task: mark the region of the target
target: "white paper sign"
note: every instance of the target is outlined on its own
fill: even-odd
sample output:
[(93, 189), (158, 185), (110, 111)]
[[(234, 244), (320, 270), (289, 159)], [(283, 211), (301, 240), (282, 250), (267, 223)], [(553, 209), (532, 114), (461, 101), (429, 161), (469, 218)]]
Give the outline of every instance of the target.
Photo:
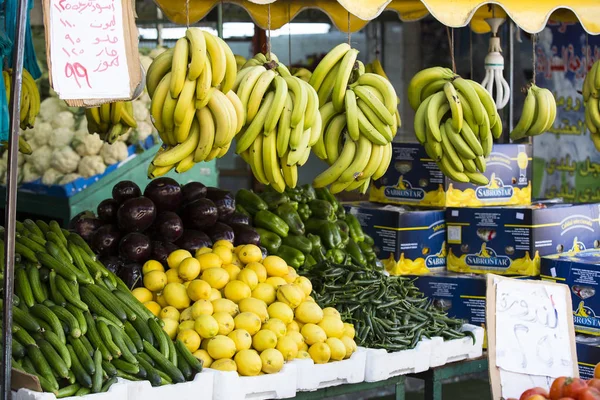
[(532, 285), (526, 281), (514, 280), (500, 280), (496, 286), (496, 364), (500, 369), (503, 383), (510, 382), (521, 388), (514, 379), (507, 379), (506, 372), (543, 377), (571, 376), (573, 369), (573, 358), (571, 352), (568, 318), (571, 314), (564, 301), (569, 287), (562, 285)]
[(61, 99), (124, 99), (130, 97), (130, 80), (126, 52), (122, 5), (120, 0), (50, 0), (50, 10), (51, 70), (53, 87)]
[(548, 390), (553, 382), (553, 378), (541, 376), (528, 375), (524, 375), (501, 370), (500, 378), (502, 389), (502, 394), (504, 398), (519, 398), (525, 389), (526, 388), (542, 387)]

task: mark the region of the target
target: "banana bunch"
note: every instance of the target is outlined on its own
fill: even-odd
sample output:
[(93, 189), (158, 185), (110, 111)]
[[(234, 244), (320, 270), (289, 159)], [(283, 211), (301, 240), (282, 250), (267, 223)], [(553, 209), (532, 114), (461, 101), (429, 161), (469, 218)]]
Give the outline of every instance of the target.
[(137, 123), (133, 116), (133, 106), (131, 101), (125, 102), (121, 101), (103, 104), (98, 107), (85, 108), (85, 114), (87, 121), (88, 132), (91, 134), (98, 133), (101, 139), (111, 144), (116, 142), (121, 135), (125, 135), (133, 128), (137, 128)]
[[(552, 127), (557, 113), (555, 98), (550, 90), (538, 87), (532, 83), (526, 89), (527, 95), (524, 102), (521, 118), (510, 134), (511, 140), (517, 140), (527, 136), (536, 136), (542, 134)], [(595, 111), (598, 116), (599, 127), (600, 125), (600, 113), (598, 110), (598, 102), (596, 98), (596, 106)], [(586, 107), (586, 122), (588, 116)]]
[(186, 29), (186, 36), (179, 39), (174, 48), (166, 51), (154, 59), (147, 73), (146, 84), (151, 100), (150, 112), (155, 126), (164, 144), (163, 148), (158, 152), (149, 168), (149, 177), (155, 177), (163, 175), (174, 168), (180, 173), (188, 170), (196, 163), (222, 157), (227, 153), (233, 139), (243, 126), (245, 118), (239, 98), (232, 90), (236, 81), (239, 62), (227, 44), (220, 38), (198, 28)]
[[(35, 120), (40, 110), (40, 94), (36, 83), (30, 73), (25, 69), (23, 69), (23, 78), (21, 94), (20, 115), (20, 126), (23, 130), (34, 127)], [(3, 70), (3, 76), (6, 93), (7, 103), (9, 103), (11, 94), (12, 69)]]
[[(31, 155), (33, 151), (33, 150), (30, 145), (27, 141), (23, 136), (24, 135), (19, 135), (18, 148), (19, 152), (26, 155)], [(0, 143), (0, 149), (3, 151), (8, 150), (8, 143), (7, 141), (3, 141), (1, 142)]]
[(359, 51), (344, 43), (337, 46), (324, 57), (315, 69), (309, 82), (318, 94), (323, 131), (313, 148), (315, 154), (331, 166), (314, 179), (313, 186), (318, 188), (330, 185), (331, 192), (336, 193), (358, 189), (363, 193), (367, 191), (371, 179), (378, 179), (385, 173), (392, 157), (391, 143), (401, 123), (398, 108), (398, 99), (394, 88), (386, 78), (374, 73), (366, 73), (364, 64), (356, 59)]
[(291, 68), (290, 71), (291, 72), (293, 76), (297, 77), (305, 81), (305, 82), (309, 82), (312, 75), (312, 72), (306, 68), (300, 67), (296, 68)]
[(596, 61), (586, 76), (583, 85), (583, 93), (585, 109), (585, 122), (588, 129), (589, 129), (591, 138), (597, 150), (600, 151), (600, 71), (600, 61)]
[(239, 74), (234, 86), (240, 101), (244, 116), (243, 127), (237, 137), (236, 152), (249, 164), (256, 179), (266, 185), (270, 185), (279, 192), (283, 192), (286, 187), (295, 188), (298, 178), (298, 166), (302, 166), (309, 158), (311, 149), (321, 135), (321, 116), (319, 112), (317, 93), (308, 83), (292, 75), (285, 65), (278, 62), (276, 55), (271, 53), (268, 60), (264, 54), (258, 54), (248, 61)]
[(494, 138), (500, 138), (502, 131), (502, 124), (491, 95), (477, 82), (461, 78), (449, 69), (440, 67), (434, 67), (420, 71), (414, 76), (408, 87), (408, 99), (411, 106), (416, 112), (414, 124), (415, 134), (418, 140), (424, 146), (429, 157), (436, 161), (441, 171), (448, 177), (457, 182), (469, 182), (480, 185), (486, 185), (490, 181), (482, 174), (486, 168), (485, 158), (491, 153)]
[(365, 72), (370, 73), (374, 73), (384, 77), (385, 78), (389, 80), (388, 76), (387, 75), (383, 69), (383, 67), (379, 59), (375, 59), (375, 60), (365, 66)]
[(240, 55), (235, 54), (234, 56), (236, 61), (237, 71), (239, 72), (247, 61), (246, 58)]

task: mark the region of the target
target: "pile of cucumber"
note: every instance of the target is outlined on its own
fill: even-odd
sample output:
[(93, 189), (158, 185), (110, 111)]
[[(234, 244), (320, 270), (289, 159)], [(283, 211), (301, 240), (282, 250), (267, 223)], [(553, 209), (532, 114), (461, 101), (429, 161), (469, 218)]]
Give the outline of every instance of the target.
[(55, 393), (59, 397), (81, 395), (106, 391), (119, 377), (129, 380), (148, 380), (154, 386), (183, 382), (191, 379), (202, 370), (202, 362), (192, 355), (181, 341), (174, 343), (163, 329), (159, 320), (134, 297), (123, 282), (100, 263), (85, 241), (79, 235), (63, 230), (54, 220), (48, 224), (42, 221), (25, 220), (17, 225), (15, 283), (13, 318), (12, 367), (37, 376), (44, 391)]

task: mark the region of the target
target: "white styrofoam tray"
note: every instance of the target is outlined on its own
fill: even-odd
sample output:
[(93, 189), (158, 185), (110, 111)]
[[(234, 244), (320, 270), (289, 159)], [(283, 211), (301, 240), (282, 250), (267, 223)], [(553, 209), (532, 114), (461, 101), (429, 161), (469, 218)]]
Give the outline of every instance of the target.
[[(62, 398), (66, 400), (80, 400), (84, 399), (95, 400), (129, 400), (128, 395), (128, 387), (131, 382), (119, 380), (109, 388), (108, 392), (91, 394), (84, 396), (75, 396)], [(37, 392), (27, 389), (19, 389), (15, 396), (13, 391), (13, 400), (57, 400), (56, 396), (52, 393)]]
[(471, 337), (468, 336), (460, 339), (446, 340), (440, 337), (432, 337), (431, 340), (432, 349), (431, 347), (430, 368), (431, 368), (466, 359), (474, 359), (482, 356), (483, 351), (484, 329), (474, 325), (466, 324), (461, 327), (461, 331), (472, 331), (476, 339), (474, 344)]
[(297, 391), (314, 391), (322, 388), (346, 384), (360, 383), (364, 381), (367, 355), (366, 349), (362, 348), (358, 348), (356, 352), (348, 359), (324, 364), (316, 364), (310, 359), (299, 359), (291, 361), (291, 364), (295, 364), (298, 368)]
[(165, 385), (156, 387), (152, 387), (149, 381), (144, 381), (128, 382), (128, 400), (213, 400), (213, 374), (204, 369), (201, 373), (196, 374), (193, 380), (181, 383)]
[(213, 396), (213, 400), (240, 400), (251, 399), (255, 400), (270, 399), (281, 399), (295, 397), (296, 393), (296, 388), (297, 370), (296, 365), (287, 362), (279, 373), (273, 374), (267, 374), (249, 377), (239, 376), (237, 372), (227, 372), (215, 370), (208, 368), (204, 370), (214, 375)]
[(367, 354), (366, 360), (365, 379), (366, 382), (374, 382), (386, 380), (395, 376), (426, 371), (429, 367), (432, 349), (432, 341), (420, 341), (414, 349), (392, 352), (388, 352), (383, 349), (365, 349)]

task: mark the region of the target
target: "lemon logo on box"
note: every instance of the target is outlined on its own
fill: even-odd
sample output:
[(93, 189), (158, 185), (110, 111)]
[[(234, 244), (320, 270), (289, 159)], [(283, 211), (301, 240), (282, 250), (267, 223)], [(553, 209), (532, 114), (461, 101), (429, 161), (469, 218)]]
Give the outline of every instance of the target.
[(514, 187), (509, 185), (505, 186), (503, 182), (500, 178), (496, 177), (495, 173), (492, 173), (488, 184), (484, 186), (480, 186), (475, 189), (475, 192), (477, 199), (483, 200), (490, 199), (507, 198), (512, 198), (514, 191)]
[(413, 188), (411, 183), (405, 180), (401, 174), (396, 185), (392, 186), (385, 187), (384, 192), (384, 196), (391, 198), (401, 198), (406, 200), (410, 200), (419, 201), (423, 199), (425, 195), (425, 191), (420, 188)]
[(486, 243), (482, 243), (480, 252), (473, 254), (467, 254), (465, 258), (465, 263), (469, 266), (482, 266), (488, 268), (494, 268), (505, 269), (509, 267), (511, 263), (511, 259), (507, 256), (502, 255), (498, 255), (495, 250), (486, 246)]

